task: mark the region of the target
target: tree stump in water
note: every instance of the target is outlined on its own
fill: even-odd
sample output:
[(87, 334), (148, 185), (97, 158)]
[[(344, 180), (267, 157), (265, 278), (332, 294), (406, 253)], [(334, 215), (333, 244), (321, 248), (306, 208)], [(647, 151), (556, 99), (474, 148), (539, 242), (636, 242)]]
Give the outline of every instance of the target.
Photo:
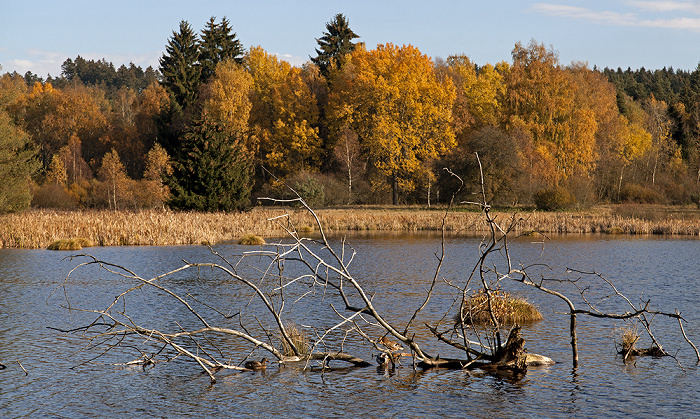
[(516, 325), (510, 332), (506, 344), (496, 352), (493, 361), (487, 362), (472, 362), (464, 360), (454, 359), (440, 359), (440, 358), (424, 360), (418, 363), (419, 367), (424, 369), (433, 368), (450, 368), (448, 369), (480, 368), (489, 371), (511, 371), (517, 373), (524, 373), (527, 369), (527, 359), (524, 347), (524, 339), (521, 333), (521, 327)]
[(525, 339), (522, 337), (520, 325), (515, 325), (510, 332), (506, 344), (496, 352), (496, 360), (490, 363), (483, 365), (482, 368), (489, 369), (506, 370), (510, 370), (514, 372), (526, 372), (527, 368), (527, 359), (524, 347)]

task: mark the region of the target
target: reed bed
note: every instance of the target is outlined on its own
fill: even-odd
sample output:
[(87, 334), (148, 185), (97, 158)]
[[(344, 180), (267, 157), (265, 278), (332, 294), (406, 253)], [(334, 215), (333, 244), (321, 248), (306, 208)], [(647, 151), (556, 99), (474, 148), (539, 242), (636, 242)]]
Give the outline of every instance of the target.
[[(305, 210), (263, 207), (257, 207), (251, 211), (242, 213), (207, 213), (148, 210), (136, 212), (103, 210), (77, 211), (34, 210), (16, 214), (0, 215), (0, 248), (45, 248), (55, 241), (82, 237), (97, 246), (146, 245), (177, 245), (210, 244), (236, 241), (248, 234), (266, 238), (285, 237), (288, 231), (296, 231), (301, 235), (316, 234), (315, 221)], [(583, 212), (520, 212), (492, 212), (502, 224), (514, 218), (521, 220), (515, 233), (540, 232), (545, 234), (558, 233), (653, 234), (700, 236), (700, 212), (670, 213), (664, 218), (650, 220), (616, 214), (612, 209)], [(441, 231), (444, 211), (409, 208), (366, 208), (318, 209), (317, 214), (326, 232), (363, 231)], [(485, 233), (488, 227), (480, 212), (454, 211), (445, 216), (445, 228), (452, 235)]]

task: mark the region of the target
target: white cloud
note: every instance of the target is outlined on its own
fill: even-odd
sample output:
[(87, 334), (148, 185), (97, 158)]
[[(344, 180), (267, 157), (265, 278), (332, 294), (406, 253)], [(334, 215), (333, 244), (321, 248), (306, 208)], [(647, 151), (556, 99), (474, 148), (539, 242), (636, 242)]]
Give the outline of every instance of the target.
[(16, 72), (22, 75), (29, 71), (42, 77), (44, 77), (50, 74), (54, 77), (60, 75), (61, 70), (60, 68), (62, 63), (65, 58), (61, 59), (59, 53), (35, 50), (31, 50), (21, 54), (14, 54), (8, 51), (3, 51), (3, 55), (14, 55), (15, 57), (3, 60), (2, 65), (2, 72)]
[(300, 67), (308, 61), (308, 58), (301, 57), (288, 54), (272, 53), (281, 60), (287, 62), (291, 65), (296, 67)]
[(619, 12), (606, 10), (602, 11), (593, 10), (582, 7), (559, 4), (543, 3), (536, 3), (532, 6), (531, 11), (551, 16), (579, 20), (585, 20), (597, 24), (617, 26), (625, 26), (648, 27), (687, 30), (700, 33), (700, 18), (687, 17), (688, 13), (700, 14), (700, 2), (668, 1), (651, 1), (631, 0), (624, 3), (631, 8), (626, 12)]

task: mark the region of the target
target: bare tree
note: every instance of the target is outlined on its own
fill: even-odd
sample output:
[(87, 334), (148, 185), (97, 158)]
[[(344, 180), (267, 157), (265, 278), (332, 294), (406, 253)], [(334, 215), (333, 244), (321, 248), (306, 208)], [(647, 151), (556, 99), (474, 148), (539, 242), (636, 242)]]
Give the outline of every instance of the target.
[[(299, 235), (291, 214), (271, 219), (286, 230), (289, 239), (246, 252), (233, 261), (211, 248), (215, 262), (183, 262), (182, 266), (150, 278), (143, 278), (128, 268), (87, 255), (74, 255), (80, 263), (71, 270), (62, 285), (68, 311), (92, 315), (90, 322), (70, 331), (87, 339), (85, 349), (98, 350), (98, 358), (118, 348), (136, 348), (139, 356), (128, 363), (151, 366), (160, 362), (185, 359), (197, 363), (214, 383), (219, 369), (246, 371), (244, 362), (255, 353), (261, 351), (281, 364), (302, 363), (305, 368), (328, 368), (331, 362), (340, 361), (355, 366), (370, 366), (371, 362), (352, 352), (360, 349), (347, 344), (350, 340), (364, 342), (367, 348), (377, 352), (376, 361), (382, 367), (397, 367), (402, 357), (411, 357), (413, 368), (443, 367), (495, 369), (524, 373), (529, 363), (548, 362), (547, 358), (533, 359), (524, 349), (524, 338), (518, 325), (506, 327), (497, 316), (492, 305), (499, 289), (505, 283), (535, 290), (562, 300), (568, 308), (574, 368), (579, 366), (576, 327), (579, 316), (640, 322), (661, 354), (667, 354), (652, 329), (652, 319), (660, 316), (678, 320), (680, 331), (691, 346), (696, 348), (684, 333), (681, 314), (652, 309), (650, 301), (633, 302), (618, 291), (612, 283), (597, 273), (569, 270), (577, 277), (566, 279), (537, 276), (532, 271), (542, 265), (514, 266), (511, 261), (509, 248), (516, 226), (522, 219), (515, 215), (501, 223), (491, 214), (481, 182), (481, 200), (471, 203), (479, 206), (490, 230), (479, 246), (479, 257), (472, 270), (462, 279), (451, 281), (442, 278), (440, 272), (445, 259), (445, 228), (441, 248), (435, 255), (437, 264), (431, 283), (405, 323), (393, 322), (374, 304), (374, 296), (352, 270), (357, 255), (344, 239), (337, 248), (331, 245), (315, 212), (299, 197), (288, 200), (263, 198), (278, 205), (301, 205), (314, 217), (321, 238), (314, 240)], [(176, 292), (170, 285), (172, 278), (187, 272), (195, 275), (204, 270), (216, 272), (224, 279), (247, 290), (236, 303), (238, 312), (231, 306), (218, 307), (193, 295)], [(104, 307), (74, 307), (67, 287), (77, 271), (92, 265), (123, 280), (125, 288)], [(127, 312), (127, 300), (134, 292), (148, 288), (156, 290), (157, 296), (183, 308), (190, 320), (187, 324), (174, 322), (165, 328), (142, 323), (134, 313)], [(331, 322), (310, 316), (297, 320), (305, 330), (289, 321), (290, 309), (299, 301), (312, 299), (314, 307), (324, 307), (336, 319)], [(478, 328), (468, 321), (473, 309), (468, 304), (468, 295), (479, 288), (486, 293), (490, 323)], [(425, 326), (435, 340), (462, 353), (461, 358), (442, 358), (425, 350), (427, 341), (416, 331)], [(435, 304), (434, 293), (442, 286), (451, 291), (451, 304), (439, 308), (444, 316), (421, 323), (426, 307)], [(619, 300), (628, 311), (612, 313), (596, 308), (603, 299), (610, 306), (610, 296)], [(584, 280), (596, 282), (608, 290), (604, 298), (591, 296), (592, 284), (583, 285)], [(565, 294), (565, 289), (574, 289), (576, 300)], [(238, 344), (221, 344), (232, 339)], [(505, 342), (500, 333), (508, 331)]]

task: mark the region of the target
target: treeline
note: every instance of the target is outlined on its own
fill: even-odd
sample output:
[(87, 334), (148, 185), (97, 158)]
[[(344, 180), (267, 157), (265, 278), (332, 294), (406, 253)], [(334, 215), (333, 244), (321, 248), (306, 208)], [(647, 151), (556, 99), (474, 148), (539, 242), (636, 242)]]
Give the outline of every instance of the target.
[(602, 202), (633, 202), (686, 204), (700, 201), (700, 68), (693, 71), (590, 69), (584, 64), (561, 65), (556, 52), (536, 42), (514, 45), (511, 63), (476, 64), (463, 54), (433, 61), (412, 46), (381, 45), (368, 51), (342, 15), (336, 15), (319, 39), (315, 57), (301, 67), (294, 67), (257, 46), (245, 50), (226, 19), (210, 19), (199, 33), (184, 20), (170, 38), (157, 70), (78, 58), (65, 60), (60, 77), (43, 80), (33, 74), (4, 74), (0, 82), (0, 154), (10, 156), (0, 163), (0, 170), (15, 181), (0, 186), (0, 208), (5, 211), (27, 207), (101, 207), (121, 209), (164, 206), (208, 211), (244, 209), (259, 196), (292, 196), (285, 183), (314, 205), (446, 202), (461, 182), (465, 184), (458, 199), (471, 200), (483, 170), (487, 197), (497, 205), (535, 205), (546, 210)]

